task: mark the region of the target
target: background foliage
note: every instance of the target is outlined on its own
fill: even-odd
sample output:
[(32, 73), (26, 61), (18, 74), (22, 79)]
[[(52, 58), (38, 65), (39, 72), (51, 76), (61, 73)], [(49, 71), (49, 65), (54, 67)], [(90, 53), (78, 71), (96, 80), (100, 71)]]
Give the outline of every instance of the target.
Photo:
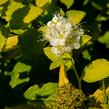
[[(47, 100), (51, 100), (51, 96), (55, 91), (58, 86), (58, 68), (50, 71), (49, 66), (51, 62), (45, 55), (42, 49), (48, 45), (41, 41), (42, 35), (41, 29), (43, 30), (42, 26), (48, 23), (47, 22), (51, 20), (54, 14), (60, 12), (64, 15), (65, 13), (71, 16), (71, 21), (76, 23), (80, 22), (78, 21), (85, 16), (81, 23), (81, 24), (85, 31), (85, 33), (91, 36), (91, 41), (88, 45), (73, 52), (74, 59), (76, 63), (78, 72), (81, 73), (86, 65), (90, 62), (98, 58), (104, 58), (109, 60), (109, 26), (108, 28), (109, 22), (109, 4), (108, 0), (0, 0), (0, 108), (4, 108), (24, 103), (35, 100), (36, 101), (41, 102), (43, 107), (44, 105), (43, 101), (47, 102)], [(89, 84), (82, 81), (83, 90), (84, 90), (86, 94), (91, 94), (99, 87), (98, 83), (94, 83), (94, 88), (93, 84)], [(78, 83), (74, 75), (70, 69), (68, 75), (69, 80), (74, 84)], [(38, 107), (33, 101), (32, 105)]]

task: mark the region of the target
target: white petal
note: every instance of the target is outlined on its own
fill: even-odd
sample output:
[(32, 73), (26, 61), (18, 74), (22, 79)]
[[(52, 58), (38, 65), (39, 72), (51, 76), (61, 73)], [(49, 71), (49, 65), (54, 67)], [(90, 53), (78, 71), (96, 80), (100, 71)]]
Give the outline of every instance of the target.
[(60, 55), (60, 52), (57, 47), (52, 47), (52, 52), (57, 55)]
[(50, 45), (53, 46), (57, 46), (59, 43), (59, 39), (53, 39), (50, 41)]
[(75, 49), (79, 49), (80, 48), (80, 44), (79, 43), (75, 43), (73, 44), (74, 48)]

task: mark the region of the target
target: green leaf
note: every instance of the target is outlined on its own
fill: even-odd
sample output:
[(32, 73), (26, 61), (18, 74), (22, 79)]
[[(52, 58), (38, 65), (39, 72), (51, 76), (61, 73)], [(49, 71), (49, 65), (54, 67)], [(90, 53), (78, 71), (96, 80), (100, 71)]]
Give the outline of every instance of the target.
[(26, 31), (26, 29), (10, 29), (10, 31), (16, 34), (19, 34), (20, 35)]
[(83, 4), (84, 6), (88, 4), (89, 2), (89, 0), (84, 0)]
[(92, 6), (98, 10), (100, 10), (100, 11), (104, 8), (101, 6), (97, 3), (93, 1), (92, 2)]
[[(24, 5), (23, 4), (19, 2), (11, 1), (7, 9), (6, 14), (6, 18), (5, 16), (6, 21), (10, 21), (12, 18), (13, 13), (17, 10), (24, 7)], [(18, 22), (17, 21), (17, 23), (18, 23)]]
[(28, 7), (30, 6), (26, 6), (19, 2), (15, 1), (10, 1), (10, 2), (6, 10), (6, 13), (5, 14), (7, 15), (2, 17), (9, 23), (6, 25), (10, 27), (8, 28), (15, 29), (22, 29), (23, 28), (24, 30), (25, 26), (26, 26), (28, 25), (24, 23), (23, 20), (24, 18), (27, 14), (30, 8)]
[(9, 33), (7, 29), (0, 24), (0, 52), (1, 52), (5, 44), (6, 40), (6, 39), (9, 35)]
[(82, 11), (76, 10), (70, 10), (66, 12), (66, 14), (68, 17), (69, 21), (73, 23), (73, 24), (77, 24), (80, 23), (81, 20), (85, 17), (86, 13)]
[(46, 97), (47, 98), (53, 95), (54, 94), (55, 94), (57, 87), (58, 89), (58, 84), (56, 83), (50, 83), (50, 82), (45, 84), (40, 88), (36, 85), (34, 85), (27, 89), (26, 92), (24, 92), (25, 99), (26, 98), (30, 100), (36, 100), (38, 96), (39, 99), (40, 98), (44, 97), (45, 98)]
[(91, 56), (88, 50), (84, 50), (82, 53), (83, 57), (84, 58), (88, 60), (91, 60)]
[(57, 60), (55, 61), (50, 64), (50, 68), (48, 69), (52, 70), (56, 68), (61, 67), (59, 66), (65, 62), (62, 60)]
[(109, 18), (109, 16), (104, 16), (99, 14), (96, 18), (96, 20), (100, 22), (103, 21), (107, 21)]
[(0, 5), (4, 4), (9, 0), (0, 0)]
[(71, 60), (72, 58), (70, 54), (68, 53), (64, 53), (62, 57), (58, 60), (53, 60), (55, 61), (51, 63), (50, 66), (50, 70), (52, 70), (58, 67), (63, 64), (65, 64), (66, 68), (66, 70), (69, 70), (71, 68), (72, 64)]
[(68, 61), (65, 63), (66, 71), (70, 70), (72, 67), (74, 63), (71, 62), (73, 61), (68, 60), (70, 61)]
[(72, 64), (72, 60), (71, 62), (72, 58), (70, 54), (68, 53), (64, 53), (62, 57), (63, 61), (64, 59), (64, 64), (66, 68), (67, 71), (72, 68), (72, 65), (74, 64), (74, 60)]
[(87, 108), (90, 109), (99, 109), (101, 108), (92, 107)]
[(12, 16), (8, 23), (9, 28), (12, 29), (16, 29), (14, 30), (19, 29), (25, 29), (29, 24), (24, 23), (23, 18), (24, 20), (24, 18), (27, 14), (29, 11), (29, 6), (24, 6), (26, 7), (19, 8), (15, 11), (14, 12), (11, 16)]
[(9, 37), (8, 36), (4, 49), (6, 50), (11, 49), (16, 46), (17, 46), (18, 42), (18, 37), (20, 36), (14, 35)]
[(91, 39), (91, 38), (93, 38), (88, 35), (83, 35), (81, 41), (81, 46), (83, 46), (88, 43)]
[(105, 44), (108, 49), (109, 47), (109, 31), (106, 31), (102, 36), (98, 38), (98, 41), (101, 43)]
[(60, 0), (60, 2), (67, 6), (67, 10), (68, 9), (73, 5), (74, 1), (75, 0)]
[(62, 57), (64, 59), (72, 59), (71, 55), (68, 53), (64, 53)]
[(31, 70), (31, 66), (25, 64), (20, 62), (17, 62), (17, 63), (14, 68), (11, 75), (11, 79), (10, 84), (12, 88), (13, 88), (22, 83), (28, 82), (29, 81), (29, 77), (24, 78), (20, 79), (19, 76), (20, 78), (20, 74), (24, 73), (26, 76), (26, 72), (27, 73)]
[(47, 28), (47, 26), (45, 24), (43, 27), (42, 25), (39, 29), (38, 27), (38, 31), (43, 32), (45, 32)]
[(109, 104), (101, 104), (101, 107), (104, 109), (109, 109)]
[(48, 3), (50, 4), (52, 1), (53, 0), (34, 0), (36, 1), (36, 5), (39, 7), (42, 7)]
[(60, 59), (60, 57), (59, 57), (53, 53), (52, 52), (51, 47), (46, 47), (45, 49), (44, 47), (44, 52), (45, 54), (50, 60), (55, 61)]
[(30, 7), (28, 14), (24, 17), (23, 21), (25, 22), (23, 23), (29, 23), (35, 19), (40, 15), (42, 15), (40, 14), (44, 11), (42, 9), (36, 6), (30, 5), (29, 9)]
[(105, 78), (107, 78), (109, 75), (109, 61), (108, 61), (105, 59), (97, 59), (95, 60), (85, 67), (85, 68), (83, 72), (83, 80), (89, 83), (90, 83), (102, 80)]
[(58, 84), (56, 83), (52, 83), (50, 82), (45, 84), (37, 91), (37, 95), (41, 96), (42, 97), (46, 96), (45, 97), (47, 96), (48, 97), (54, 94), (56, 91), (58, 87)]
[(40, 40), (40, 35), (42, 34), (35, 29), (31, 28), (30, 28), (28, 29), (24, 32), (24, 33), (20, 35), (22, 37), (19, 37), (19, 44), (23, 52), (28, 58), (29, 61), (31, 56), (31, 58), (35, 58), (36, 60), (36, 55), (39, 55), (43, 53), (43, 47), (44, 45), (42, 41), (38, 41)]
[(39, 89), (38, 85), (34, 85), (30, 87), (24, 92), (24, 94), (25, 98), (29, 100), (35, 100), (36, 98), (37, 90), (39, 90)]

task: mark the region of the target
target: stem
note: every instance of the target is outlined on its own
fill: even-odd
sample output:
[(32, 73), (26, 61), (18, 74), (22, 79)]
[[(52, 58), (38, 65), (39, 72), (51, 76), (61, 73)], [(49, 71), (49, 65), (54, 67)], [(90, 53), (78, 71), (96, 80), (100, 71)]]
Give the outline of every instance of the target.
[(105, 84), (105, 79), (103, 80), (102, 81), (103, 93), (103, 99), (104, 97), (103, 101), (106, 109), (107, 99), (106, 91)]
[(67, 73), (66, 73), (64, 64), (63, 63), (60, 67), (59, 76), (59, 85), (60, 87), (65, 85), (69, 83), (68, 76), (67, 78)]
[(75, 66), (73, 59), (72, 58), (72, 62), (73, 66), (72, 66), (75, 74), (77, 78), (79, 89), (81, 89), (81, 81), (79, 77), (78, 73)]

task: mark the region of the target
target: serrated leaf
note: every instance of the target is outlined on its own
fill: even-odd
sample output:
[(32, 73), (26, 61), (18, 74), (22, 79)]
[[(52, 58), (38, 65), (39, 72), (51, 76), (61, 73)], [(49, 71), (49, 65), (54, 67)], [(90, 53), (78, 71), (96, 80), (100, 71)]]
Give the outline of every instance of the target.
[(36, 6), (30, 5), (30, 9), (28, 13), (24, 18), (24, 20), (23, 18), (24, 23), (29, 23), (35, 19), (40, 15), (42, 15), (40, 14), (44, 11), (42, 9)]
[(109, 61), (108, 61), (105, 59), (97, 59), (95, 60), (85, 67), (84, 72), (83, 70), (84, 75), (83, 76), (83, 80), (89, 83), (90, 83), (102, 80), (105, 78), (107, 78), (109, 75)]
[(13, 88), (22, 83), (27, 82), (29, 81), (29, 77), (28, 77), (21, 79), (19, 78), (20, 74), (24, 72), (24, 73), (28, 73), (31, 69), (31, 66), (25, 64), (20, 62), (17, 62), (17, 63), (14, 68), (12, 72), (11, 77), (10, 86)]
[(85, 17), (86, 13), (84, 11), (74, 10), (70, 10), (66, 12), (66, 14), (68, 17), (69, 21), (73, 23), (73, 24), (77, 24), (80, 23), (81, 20)]
[(51, 47), (46, 47), (45, 49), (44, 47), (44, 52), (45, 54), (50, 60), (55, 61), (60, 59), (58, 56), (53, 53), (52, 52)]
[(52, 70), (56, 68), (60, 67), (61, 64), (66, 63), (62, 60), (57, 60), (55, 61), (50, 64), (50, 68), (48, 69)]
[(106, 31), (102, 36), (98, 38), (98, 41), (101, 43), (105, 44), (108, 49), (109, 47), (109, 31)]
[(7, 36), (8, 38), (9, 33), (7, 29), (1, 25), (0, 26), (0, 52), (1, 52), (5, 44), (6, 40)]
[(67, 10), (68, 9), (73, 5), (74, 1), (75, 0), (60, 0), (60, 2), (67, 6)]
[[(24, 7), (24, 5), (22, 3), (13, 1), (11, 2), (10, 3), (8, 7), (6, 12), (6, 16), (4, 17), (6, 21), (8, 21), (12, 19), (12, 16), (15, 11), (19, 9)], [(17, 21), (17, 23), (18, 23), (18, 22)]]
[(91, 40), (91, 37), (88, 35), (83, 35), (81, 41), (81, 45), (83, 46)]
[(42, 7), (48, 3), (50, 4), (52, 1), (53, 0), (35, 0), (36, 4), (38, 7)]
[(36, 98), (37, 90), (39, 90), (39, 89), (38, 85), (34, 85), (30, 87), (24, 92), (24, 94), (25, 98), (29, 100), (35, 100)]
[(58, 84), (56, 83), (52, 83), (50, 82), (45, 84), (37, 91), (37, 95), (41, 96), (42, 97), (47, 96), (48, 97), (54, 94), (55, 93), (57, 88), (58, 88)]
[(10, 49), (14, 47), (18, 44), (18, 36), (16, 35), (12, 36), (11, 36), (7, 38), (5, 48), (3, 49)]

